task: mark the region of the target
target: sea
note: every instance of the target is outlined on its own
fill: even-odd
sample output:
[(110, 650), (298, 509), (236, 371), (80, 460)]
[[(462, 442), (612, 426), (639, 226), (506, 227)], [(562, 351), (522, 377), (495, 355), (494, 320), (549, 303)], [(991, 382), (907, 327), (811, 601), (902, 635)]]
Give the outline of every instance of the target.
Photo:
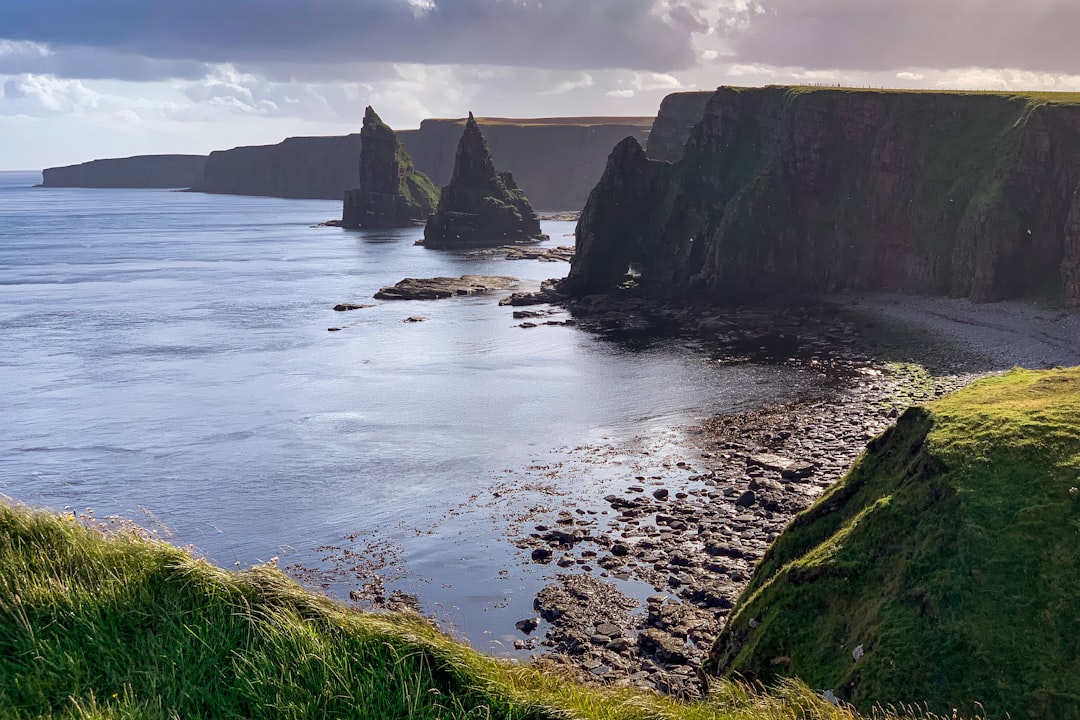
[[(137, 523), (225, 568), (272, 562), (343, 602), (377, 575), (388, 590), (408, 593), (449, 632), (492, 654), (514, 654), (515, 621), (532, 616), (532, 597), (563, 569), (534, 563), (513, 541), (561, 509), (605, 512), (604, 494), (621, 491), (638, 476), (677, 478), (681, 461), (691, 473), (701, 456), (683, 430), (706, 416), (814, 395), (824, 381), (790, 367), (712, 362), (700, 347), (676, 342), (617, 342), (563, 325), (526, 328), (498, 300), (509, 292), (431, 301), (375, 301), (375, 291), (407, 277), (503, 275), (520, 279), (513, 290), (537, 289), (543, 279), (565, 276), (569, 264), (504, 259), (499, 254), (430, 250), (416, 244), (423, 230), (350, 231), (318, 224), (341, 215), (338, 202), (213, 195), (163, 190), (39, 188), (40, 173), (0, 173), (0, 493), (17, 502), (104, 521), (113, 516)], [(573, 222), (545, 221), (546, 245), (573, 245)], [(640, 599), (654, 590), (623, 581), (622, 590)], [(373, 305), (350, 313), (333, 310), (339, 302)]]

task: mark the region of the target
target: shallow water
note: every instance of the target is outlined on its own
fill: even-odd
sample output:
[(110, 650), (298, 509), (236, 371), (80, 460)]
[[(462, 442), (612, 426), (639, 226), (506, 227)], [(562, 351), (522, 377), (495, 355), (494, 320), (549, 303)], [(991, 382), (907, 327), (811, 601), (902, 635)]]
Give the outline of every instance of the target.
[[(170, 529), (172, 541), (191, 545), (223, 566), (267, 561), (325, 567), (320, 558), (374, 543), (406, 570), (388, 574), (388, 585), (417, 594), (423, 606), (483, 648), (500, 650), (516, 636), (512, 622), (529, 614), (534, 592), (556, 569), (529, 565), (505, 536), (507, 518), (546, 503), (591, 504), (634, 471), (633, 438), (646, 437), (655, 462), (688, 453), (671, 429), (706, 414), (814, 393), (817, 380), (789, 369), (754, 366), (717, 367), (680, 348), (627, 349), (566, 326), (522, 329), (495, 295), (428, 302), (374, 302), (372, 293), (405, 277), (494, 273), (522, 278), (522, 289), (567, 272), (567, 264), (482, 258), (414, 246), (422, 231), (361, 232), (310, 226), (339, 214), (338, 203), (208, 195), (149, 190), (35, 189), (36, 176), (0, 174), (0, 491), (22, 502), (118, 515)], [(573, 223), (546, 222), (551, 244), (572, 244)], [(323, 580), (327, 589), (346, 597), (353, 577), (343, 571)], [(342, 314), (331, 309), (338, 302), (374, 303), (376, 307)], [(427, 322), (402, 322), (418, 314)]]

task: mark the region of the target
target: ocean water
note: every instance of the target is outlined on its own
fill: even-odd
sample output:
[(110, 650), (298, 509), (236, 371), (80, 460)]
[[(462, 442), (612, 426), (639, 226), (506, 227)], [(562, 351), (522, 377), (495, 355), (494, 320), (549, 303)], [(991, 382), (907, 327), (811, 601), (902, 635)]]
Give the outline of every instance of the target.
[[(530, 615), (532, 597), (559, 569), (533, 565), (508, 539), (514, 528), (529, 530), (526, 509), (541, 511), (560, 505), (602, 508), (601, 496), (629, 480), (646, 447), (654, 459), (694, 456), (676, 429), (707, 414), (815, 393), (817, 379), (778, 367), (709, 365), (693, 350), (669, 346), (627, 348), (569, 327), (520, 328), (496, 295), (425, 302), (372, 301), (375, 290), (406, 277), (473, 274), (512, 275), (526, 289), (567, 272), (568, 265), (428, 250), (415, 245), (420, 228), (370, 233), (311, 226), (339, 214), (338, 203), (194, 194), (168, 191), (33, 188), (37, 175), (0, 172), (0, 493), (28, 504), (135, 519), (227, 567), (270, 561), (309, 568), (308, 582), (344, 599), (374, 565), (388, 585), (417, 595), (423, 609), (481, 648), (502, 653), (516, 636), (513, 621)], [(573, 223), (545, 222), (552, 244), (572, 244)], [(339, 302), (371, 303), (375, 307), (342, 314), (331, 310)]]

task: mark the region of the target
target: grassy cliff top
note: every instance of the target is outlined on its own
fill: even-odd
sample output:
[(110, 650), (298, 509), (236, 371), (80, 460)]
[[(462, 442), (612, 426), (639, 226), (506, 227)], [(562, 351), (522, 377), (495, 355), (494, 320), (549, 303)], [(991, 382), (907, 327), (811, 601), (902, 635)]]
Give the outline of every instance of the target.
[(589, 689), (558, 673), (488, 658), (450, 639), (416, 616), (361, 613), (304, 590), (273, 566), (228, 573), (134, 529), (106, 532), (73, 519), (0, 504), (0, 718), (112, 720), (135, 718), (309, 718), (485, 720), (511, 719), (666, 720), (852, 720), (852, 713), (821, 701), (803, 685), (789, 682), (770, 695), (753, 694), (731, 683), (718, 683), (711, 701), (685, 705), (628, 688)]
[[(1080, 92), (1005, 91), (979, 90), (876, 88), (839, 87), (819, 85), (790, 86), (774, 85), (765, 87), (783, 89), (802, 94), (811, 93), (879, 94), (894, 95), (980, 96), (995, 97), (1006, 99), (1022, 99), (1034, 102), (1046, 103), (1075, 104), (1080, 103)], [(739, 90), (752, 90), (757, 88), (738, 87)]]
[(865, 707), (875, 702), (929, 702), (931, 708), (976, 710), (979, 701), (990, 716), (1080, 718), (1080, 635), (1075, 631), (1080, 605), (1080, 368), (1039, 372), (1018, 370), (976, 383), (927, 407), (910, 409), (892, 430), (873, 442), (847, 477), (792, 523), (767, 554), (717, 644), (715, 660), (722, 669), (770, 680), (778, 676), (799, 676), (816, 687), (827, 687)]

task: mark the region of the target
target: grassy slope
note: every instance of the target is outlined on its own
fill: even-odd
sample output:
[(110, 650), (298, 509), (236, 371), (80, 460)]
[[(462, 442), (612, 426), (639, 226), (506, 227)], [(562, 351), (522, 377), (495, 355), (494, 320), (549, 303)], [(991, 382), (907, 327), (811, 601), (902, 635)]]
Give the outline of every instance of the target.
[[(978, 383), (927, 408), (909, 410), (895, 428), (877, 440), (844, 481), (795, 521), (768, 552), (717, 645), (716, 658), (720, 667), (766, 679), (794, 674), (817, 686), (845, 692), (857, 703), (929, 701), (932, 708), (971, 707), (978, 699), (992, 716), (1080, 717), (1080, 635), (1076, 632), (1080, 606), (1080, 495), (1069, 490), (1080, 483), (1080, 369), (1041, 372), (1019, 371)], [(855, 662), (851, 652), (860, 644), (867, 654)]]
[(133, 531), (106, 534), (64, 518), (0, 504), (0, 717), (113, 720), (119, 718), (349, 718), (536, 719), (557, 718), (616, 719), (851, 720), (853, 714), (818, 700), (805, 686), (789, 682), (771, 696), (755, 695), (723, 682), (709, 703), (681, 704), (630, 689), (588, 689), (559, 674), (497, 661), (463, 647), (414, 617), (362, 614), (305, 591), (273, 567), (258, 567), (241, 573), (225, 572), (161, 542), (145, 540)]

